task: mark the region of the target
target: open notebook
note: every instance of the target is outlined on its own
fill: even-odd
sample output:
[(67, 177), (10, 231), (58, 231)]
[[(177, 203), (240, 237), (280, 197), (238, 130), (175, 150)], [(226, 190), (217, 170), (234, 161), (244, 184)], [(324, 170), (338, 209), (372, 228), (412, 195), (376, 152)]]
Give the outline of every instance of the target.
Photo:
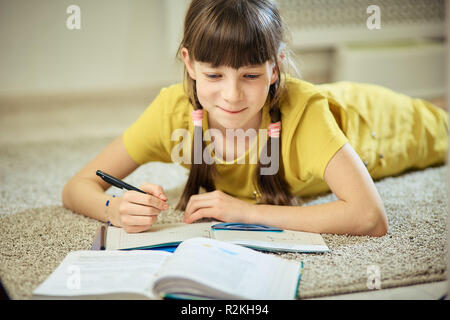
[(197, 223), (189, 224), (181, 223), (154, 225), (151, 230), (141, 233), (127, 233), (123, 228), (109, 227), (106, 234), (106, 250), (129, 249), (150, 249), (174, 246), (185, 240), (196, 237), (204, 237), (219, 240), (230, 243), (236, 244), (263, 251), (288, 252), (325, 252), (330, 251), (320, 234), (286, 230), (280, 232), (262, 231), (222, 230), (213, 229), (212, 226), (219, 222), (213, 222)]
[(192, 238), (181, 243), (174, 253), (150, 250), (112, 251), (76, 251), (69, 253), (63, 261), (49, 277), (33, 291), (33, 299), (154, 299), (169, 298), (204, 299), (292, 299), (296, 297), (303, 267), (302, 262), (284, 259), (228, 243), (207, 238)]

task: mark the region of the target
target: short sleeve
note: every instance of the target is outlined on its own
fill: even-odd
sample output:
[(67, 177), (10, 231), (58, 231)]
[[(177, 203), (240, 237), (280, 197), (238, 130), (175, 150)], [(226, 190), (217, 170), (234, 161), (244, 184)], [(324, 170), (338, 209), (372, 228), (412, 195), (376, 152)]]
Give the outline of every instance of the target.
[(324, 180), (324, 172), (329, 162), (340, 148), (341, 148), (349, 141), (341, 130), (329, 108), (328, 101), (325, 97), (320, 94), (316, 94), (308, 101), (297, 127), (294, 133), (291, 144), (292, 148), (291, 152), (294, 153), (292, 158), (296, 160), (296, 165), (292, 164), (292, 168), (298, 168), (298, 177), (302, 180), (307, 180), (312, 177)]
[(164, 142), (165, 140), (170, 139), (165, 137), (167, 123), (164, 118), (166, 117), (164, 110), (166, 103), (165, 95), (167, 89), (162, 89), (159, 94), (143, 113), (123, 134), (123, 142), (126, 149), (129, 154), (134, 161), (139, 164), (143, 164), (152, 161), (170, 162), (170, 155)]

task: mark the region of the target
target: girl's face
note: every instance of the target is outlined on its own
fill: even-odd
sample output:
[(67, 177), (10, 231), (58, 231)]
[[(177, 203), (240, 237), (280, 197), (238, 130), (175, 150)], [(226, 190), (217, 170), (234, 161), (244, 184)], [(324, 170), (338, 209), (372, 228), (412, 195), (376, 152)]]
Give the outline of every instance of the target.
[(278, 79), (278, 75), (276, 71), (275, 64), (268, 61), (260, 65), (242, 67), (238, 69), (222, 66), (214, 68), (208, 63), (189, 60), (187, 49), (183, 48), (181, 52), (189, 75), (192, 79), (196, 81), (198, 99), (203, 107), (209, 114), (210, 128), (227, 129), (236, 129), (241, 128), (245, 130), (251, 128), (258, 129), (261, 121), (261, 110), (265, 103), (268, 95), (270, 85)]

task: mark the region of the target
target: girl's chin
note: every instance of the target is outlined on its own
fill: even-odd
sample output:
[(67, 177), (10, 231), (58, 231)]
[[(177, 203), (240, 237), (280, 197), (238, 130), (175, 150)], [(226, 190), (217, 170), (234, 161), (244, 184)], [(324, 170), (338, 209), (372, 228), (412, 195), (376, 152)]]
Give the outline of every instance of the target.
[(242, 128), (244, 123), (241, 121), (225, 121), (221, 120), (223, 121), (217, 121), (218, 126), (219, 124), (222, 128), (229, 129), (238, 129)]
[(220, 123), (221, 126), (226, 129), (237, 129), (241, 128), (240, 124), (238, 123)]

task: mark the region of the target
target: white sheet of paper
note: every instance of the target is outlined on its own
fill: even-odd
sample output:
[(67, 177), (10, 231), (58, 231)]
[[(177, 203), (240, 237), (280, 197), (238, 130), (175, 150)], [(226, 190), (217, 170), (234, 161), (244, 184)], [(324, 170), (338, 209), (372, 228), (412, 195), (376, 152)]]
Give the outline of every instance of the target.
[(322, 237), (320, 234), (297, 231), (285, 230), (282, 232), (270, 232), (246, 231), (224, 230), (215, 230), (211, 233), (215, 239), (241, 245), (257, 248), (257, 247), (271, 249), (278, 251), (320, 252), (330, 251)]
[(112, 250), (128, 248), (139, 248), (164, 243), (180, 242), (191, 238), (200, 237), (210, 237), (211, 225), (215, 223), (207, 222), (205, 223), (195, 223), (191, 224), (181, 223), (155, 225), (148, 231), (140, 233), (128, 233), (122, 228), (112, 227), (108, 227), (106, 245), (107, 250)]
[(150, 251), (136, 250), (134, 251), (76, 251), (69, 253), (57, 268), (33, 293), (34, 295), (55, 296), (72, 296), (95, 295), (123, 292), (131, 293), (144, 294), (153, 299), (152, 286), (155, 274), (160, 266), (172, 253), (161, 251)]
[(182, 243), (172, 257), (168, 259), (164, 266), (158, 273), (158, 282), (164, 277), (177, 277), (181, 275), (210, 287), (232, 294), (251, 299), (292, 299), (296, 296), (297, 281), (300, 268), (299, 262), (284, 259), (252, 250), (244, 247), (212, 239), (202, 238), (193, 238)]

